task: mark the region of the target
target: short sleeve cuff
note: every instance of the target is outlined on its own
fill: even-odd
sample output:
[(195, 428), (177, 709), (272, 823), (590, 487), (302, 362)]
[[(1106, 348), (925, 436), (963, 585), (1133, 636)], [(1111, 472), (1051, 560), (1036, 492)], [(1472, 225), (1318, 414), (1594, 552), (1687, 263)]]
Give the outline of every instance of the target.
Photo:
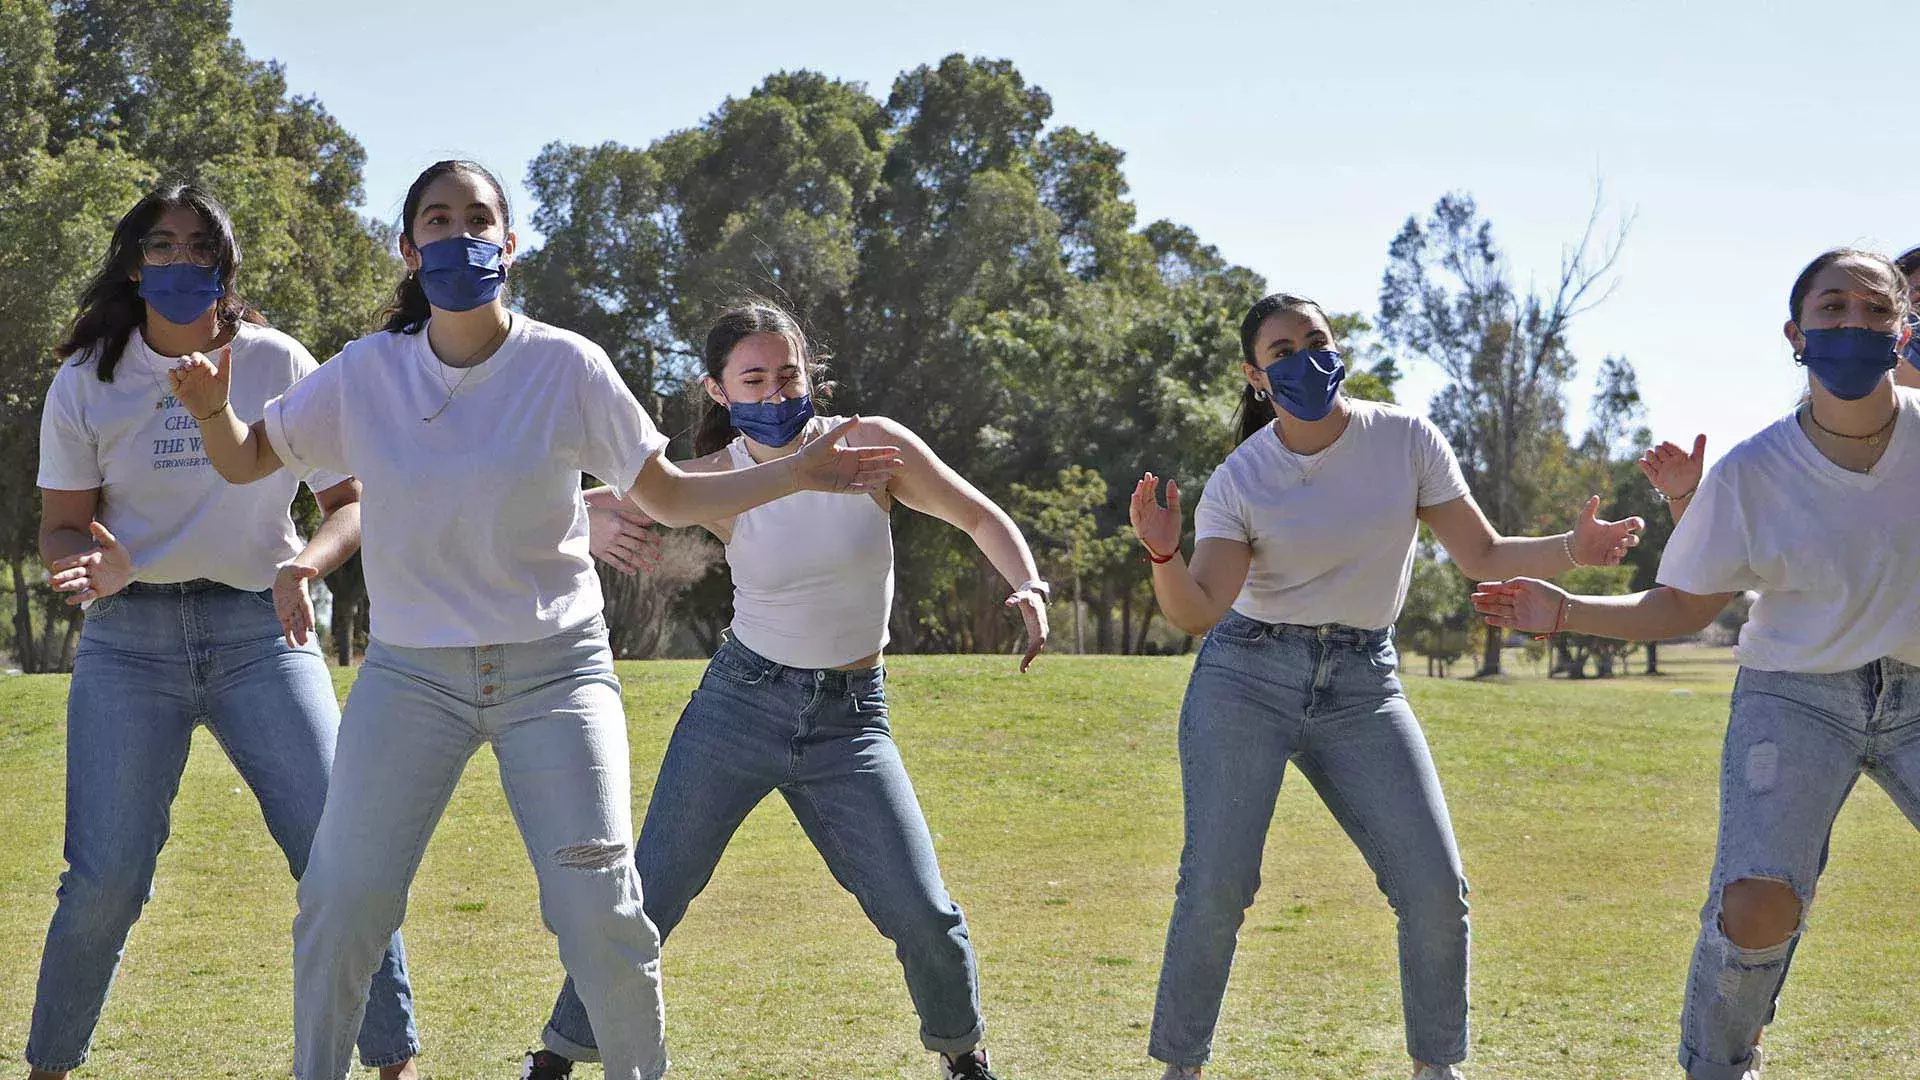
[(274, 451), (284, 465), (297, 475), (316, 479), (323, 474), (311, 463), (300, 457), (287, 435), (283, 414), (284, 397), (276, 397), (266, 403), (263, 415), (263, 422), (268, 440)]
[(648, 461), (665, 450), (670, 441), (669, 437), (655, 429), (650, 428), (642, 438), (640, 444), (631, 457), (631, 466), (622, 470), (622, 476), (599, 477), (621, 497), (625, 498), (632, 490), (638, 475)]
[(1416, 504), (1419, 509), (1425, 509), (1446, 504), (1469, 496), (1472, 492), (1462, 479), (1450, 479), (1448, 483), (1442, 486), (1438, 491), (1422, 493)]
[(1222, 539), (1250, 545), (1250, 540), (1243, 532), (1217, 527), (1201, 527), (1196, 530), (1195, 536), (1196, 542), (1208, 539)]
[(43, 457), (35, 484), (40, 488), (61, 491), (84, 491), (98, 489), (104, 485), (104, 478), (96, 471), (84, 474), (64, 471)]
[(308, 488), (316, 494), (325, 491), (349, 480), (353, 479), (351, 475), (315, 470), (301, 478)]

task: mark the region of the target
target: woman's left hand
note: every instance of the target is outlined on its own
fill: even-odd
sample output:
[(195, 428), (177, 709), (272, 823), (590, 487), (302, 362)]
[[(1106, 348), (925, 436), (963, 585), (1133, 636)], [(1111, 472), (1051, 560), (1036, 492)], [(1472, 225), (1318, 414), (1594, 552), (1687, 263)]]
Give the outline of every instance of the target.
[(1628, 551), (1639, 544), (1638, 533), (1644, 529), (1645, 521), (1637, 516), (1618, 521), (1602, 521), (1596, 516), (1602, 500), (1595, 494), (1577, 516), (1571, 543), (1576, 561), (1582, 565), (1618, 565)]
[(307, 580), (320, 576), (318, 569), (290, 562), (277, 573), (272, 587), (273, 605), (288, 644), (295, 647), (305, 646), (315, 622), (315, 617), (306, 585)]
[(632, 575), (638, 572), (651, 572), (658, 566), (660, 558), (660, 536), (650, 527), (655, 523), (631, 503), (608, 488), (598, 488), (585, 493), (589, 519), (589, 548), (591, 555), (624, 574)]
[(1046, 601), (1036, 590), (1023, 590), (1011, 594), (1004, 603), (1007, 608), (1018, 608), (1025, 622), (1028, 644), (1028, 648), (1020, 664), (1020, 671), (1024, 674), (1037, 656), (1045, 647), (1049, 634)]

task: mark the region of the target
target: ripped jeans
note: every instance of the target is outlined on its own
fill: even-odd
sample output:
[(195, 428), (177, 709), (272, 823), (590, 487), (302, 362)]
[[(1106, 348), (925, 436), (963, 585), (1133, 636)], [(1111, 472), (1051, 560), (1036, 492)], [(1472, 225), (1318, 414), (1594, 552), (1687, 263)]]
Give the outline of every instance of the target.
[(592, 624), (534, 642), (469, 648), (401, 648), (374, 641), (344, 710), (331, 788), (300, 888), (295, 924), (295, 1073), (299, 1080), (340, 1080), (348, 1075), (353, 1038), (366, 1005), (368, 981), (390, 936), (404, 920), (409, 884), (469, 757), (485, 742), (498, 759), (502, 787), (536, 871), (543, 919), (558, 939), (559, 953), (594, 1024), (609, 1080), (656, 1080), (666, 1071), (657, 933), (643, 912), (640, 878), (633, 862), (629, 754), (623, 710), (604, 625), (597, 617)]
[[(1920, 669), (1889, 658), (1850, 671), (1816, 675), (1741, 668), (1736, 682), (1722, 764), (1721, 811), (1717, 855), (1686, 990), (1679, 1061), (1692, 1080), (1740, 1080), (1749, 1065), (1753, 1044), (1771, 1014), (1826, 861), (1832, 823), (1862, 773), (1879, 783), (1909, 820), (1920, 827)], [(1729, 884), (1745, 879), (1780, 882), (1790, 887), (1801, 903), (1800, 924), (1785, 940), (1765, 948), (1745, 949), (1728, 939), (1721, 921), (1723, 892)]]

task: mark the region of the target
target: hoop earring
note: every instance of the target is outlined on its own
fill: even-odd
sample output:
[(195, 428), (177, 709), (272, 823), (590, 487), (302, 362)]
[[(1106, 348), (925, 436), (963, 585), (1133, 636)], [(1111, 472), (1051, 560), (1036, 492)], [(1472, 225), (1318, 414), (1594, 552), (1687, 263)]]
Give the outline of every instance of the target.
[(1270, 400), (1271, 396), (1268, 391), (1256, 388), (1253, 392), (1253, 396), (1254, 400), (1265, 403)]

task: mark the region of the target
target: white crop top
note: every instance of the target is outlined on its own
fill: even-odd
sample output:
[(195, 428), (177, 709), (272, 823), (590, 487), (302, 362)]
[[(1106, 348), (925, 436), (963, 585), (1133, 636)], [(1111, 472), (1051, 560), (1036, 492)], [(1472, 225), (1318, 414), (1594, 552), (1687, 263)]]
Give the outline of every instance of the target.
[[(726, 553), (734, 588), (732, 633), (741, 644), (778, 664), (805, 669), (835, 668), (879, 652), (887, 643), (894, 574), (889, 516), (870, 495), (800, 491), (736, 515)], [(729, 453), (736, 469), (755, 465), (742, 436), (730, 444)], [(835, 421), (818, 416), (809, 423), (802, 438), (814, 438)]]

